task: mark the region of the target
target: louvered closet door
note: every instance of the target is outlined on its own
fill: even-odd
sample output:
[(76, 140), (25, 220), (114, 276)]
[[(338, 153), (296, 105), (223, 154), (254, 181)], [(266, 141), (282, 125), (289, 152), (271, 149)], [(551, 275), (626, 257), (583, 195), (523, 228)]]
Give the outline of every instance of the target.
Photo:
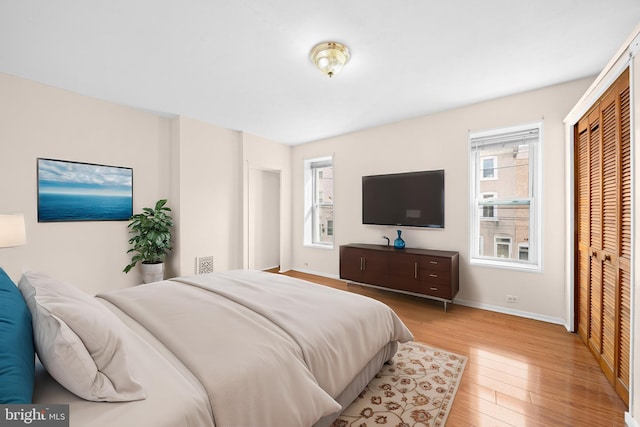
[(628, 72), (625, 72), (610, 89), (579, 122), (576, 128), (576, 247), (576, 268), (577, 318), (578, 332), (599, 362), (603, 371), (621, 397), (628, 403), (630, 339), (631, 191), (630, 120), (630, 108)]
[(578, 128), (576, 156), (575, 161), (577, 175), (576, 179), (577, 187), (575, 193), (578, 199), (576, 209), (577, 216), (576, 220), (577, 232), (577, 260), (576, 264), (577, 280), (577, 289), (578, 309), (577, 318), (578, 332), (584, 343), (588, 345), (590, 334), (590, 229), (590, 161), (589, 128), (587, 118), (579, 122)]
[(590, 316), (589, 338), (588, 342), (593, 354), (602, 354), (602, 320), (603, 316), (602, 295), (602, 263), (601, 259), (602, 241), (602, 174), (601, 163), (602, 155), (600, 118), (599, 109), (589, 115), (589, 156), (590, 160), (589, 213), (590, 220), (589, 231), (589, 252), (590, 256), (589, 281), (589, 310)]
[(619, 224), (618, 203), (619, 192), (618, 183), (619, 167), (618, 163), (619, 133), (619, 121), (615, 119), (620, 116), (616, 108), (617, 94), (615, 90), (601, 102), (602, 120), (602, 215), (602, 250), (599, 257), (602, 270), (602, 339), (600, 351), (600, 364), (607, 377), (613, 378), (615, 369), (614, 364), (617, 338), (616, 334), (617, 310), (616, 296), (617, 292), (617, 270)]

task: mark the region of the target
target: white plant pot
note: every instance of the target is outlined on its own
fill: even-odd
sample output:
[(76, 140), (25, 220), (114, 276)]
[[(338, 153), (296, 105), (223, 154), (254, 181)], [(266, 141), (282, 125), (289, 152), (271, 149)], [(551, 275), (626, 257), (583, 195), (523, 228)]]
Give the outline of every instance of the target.
[(142, 272), (143, 278), (143, 283), (150, 283), (163, 280), (164, 276), (164, 263), (157, 263), (153, 264), (141, 263)]

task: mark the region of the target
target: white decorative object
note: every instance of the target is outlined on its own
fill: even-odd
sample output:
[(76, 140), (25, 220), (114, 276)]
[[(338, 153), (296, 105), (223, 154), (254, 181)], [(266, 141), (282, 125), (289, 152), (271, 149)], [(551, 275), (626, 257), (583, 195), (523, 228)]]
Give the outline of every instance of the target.
[(26, 236), (24, 214), (0, 214), (0, 248), (19, 246), (26, 244)]
[(201, 257), (197, 257), (196, 262), (196, 274), (200, 274), (211, 273), (214, 271), (213, 256), (205, 256)]
[(164, 263), (155, 263), (151, 264), (147, 263), (141, 263), (142, 272), (143, 278), (143, 283), (150, 283), (159, 281), (163, 280), (164, 276)]

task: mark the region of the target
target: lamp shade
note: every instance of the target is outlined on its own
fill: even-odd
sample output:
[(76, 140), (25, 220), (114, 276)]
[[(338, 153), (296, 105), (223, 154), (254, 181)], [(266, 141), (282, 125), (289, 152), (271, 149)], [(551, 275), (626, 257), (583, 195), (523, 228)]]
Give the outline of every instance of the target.
[(26, 236), (24, 214), (0, 214), (0, 248), (18, 246), (26, 244)]

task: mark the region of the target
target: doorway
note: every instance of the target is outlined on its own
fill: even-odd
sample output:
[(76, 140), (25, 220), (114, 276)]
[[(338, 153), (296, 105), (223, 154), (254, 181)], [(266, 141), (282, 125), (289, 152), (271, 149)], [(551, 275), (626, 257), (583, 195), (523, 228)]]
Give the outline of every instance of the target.
[(250, 269), (262, 270), (275, 268), (280, 265), (280, 238), (281, 172), (276, 170), (256, 169), (251, 168), (249, 174), (249, 196), (248, 241), (248, 265)]

